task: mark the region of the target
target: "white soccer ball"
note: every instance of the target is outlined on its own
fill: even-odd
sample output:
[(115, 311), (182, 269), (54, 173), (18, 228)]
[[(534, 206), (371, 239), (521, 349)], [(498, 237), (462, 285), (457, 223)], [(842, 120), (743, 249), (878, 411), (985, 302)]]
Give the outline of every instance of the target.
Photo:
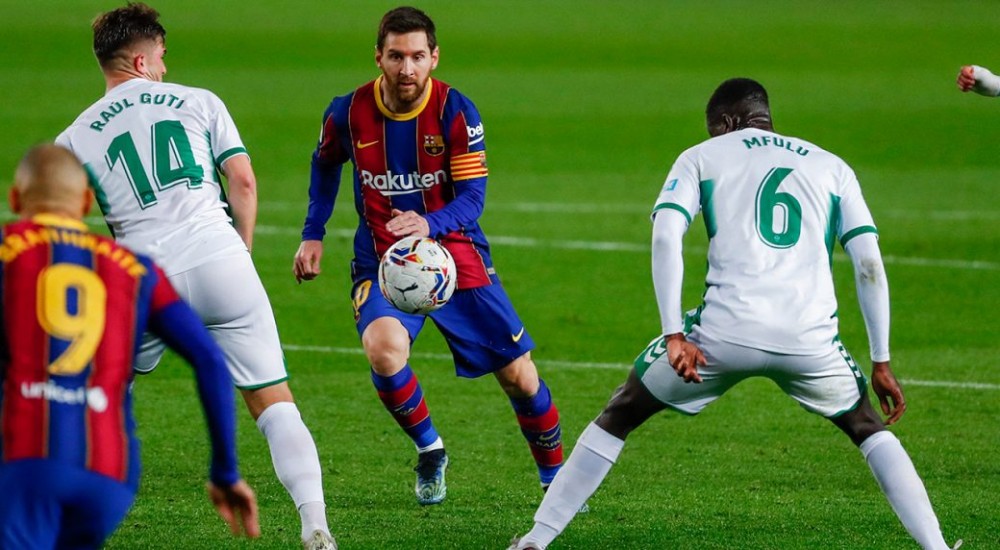
[(438, 309), (448, 302), (456, 288), (457, 272), (455, 263), (450, 253), (439, 243), (433, 239), (410, 236), (403, 238), (391, 246), (382, 257), (378, 272), (379, 286), (384, 297), (396, 308), (407, 313), (425, 314)]

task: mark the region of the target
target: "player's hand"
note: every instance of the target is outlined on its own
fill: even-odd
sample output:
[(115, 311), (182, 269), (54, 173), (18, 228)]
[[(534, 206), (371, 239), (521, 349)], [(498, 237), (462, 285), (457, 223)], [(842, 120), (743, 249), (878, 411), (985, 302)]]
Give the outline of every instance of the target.
[(229, 526), (233, 535), (240, 536), (242, 532), (249, 538), (256, 538), (260, 536), (260, 530), (256, 497), (249, 485), (244, 480), (240, 480), (227, 487), (218, 486), (211, 482), (207, 484), (208, 492), (211, 500), (220, 515)]
[(959, 89), (964, 92), (971, 91), (976, 82), (975, 75), (973, 66), (968, 65), (962, 67), (958, 75), (957, 82)]
[(298, 250), (295, 255), (293, 263), (293, 270), (297, 283), (301, 283), (304, 280), (308, 281), (316, 278), (321, 273), (320, 264), (323, 252), (323, 248), (322, 241), (316, 240), (303, 240)]
[(882, 412), (888, 417), (885, 421), (886, 425), (891, 425), (898, 421), (906, 410), (906, 405), (902, 390), (891, 369), (888, 361), (886, 362), (873, 362), (872, 375), (872, 386), (879, 400)]
[(408, 211), (404, 212), (397, 209), (392, 209), (391, 213), (392, 217), (386, 224), (386, 229), (396, 237), (401, 238), (406, 236), (429, 237), (429, 225), (426, 219), (422, 216), (414, 211)]
[(702, 379), (697, 370), (698, 366), (705, 366), (707, 362), (701, 350), (694, 344), (687, 341), (682, 333), (676, 333), (667, 336), (666, 340), (668, 359), (675, 372), (687, 382), (701, 383)]

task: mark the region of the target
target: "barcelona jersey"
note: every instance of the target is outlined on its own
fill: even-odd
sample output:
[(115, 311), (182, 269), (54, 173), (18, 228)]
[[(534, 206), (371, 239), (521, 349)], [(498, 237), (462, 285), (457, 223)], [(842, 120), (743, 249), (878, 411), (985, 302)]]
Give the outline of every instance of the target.
[(131, 380), (133, 360), (150, 315), (179, 300), (161, 271), (148, 258), (136, 255), (107, 238), (88, 233), (83, 223), (55, 215), (37, 215), (31, 219), (3, 226), (0, 247), (0, 289), (2, 301), (0, 343), (0, 377), (4, 381), (0, 414), (3, 462), (37, 458), (79, 466), (136, 487), (139, 474), (139, 455), (128, 385)]
[(355, 256), (353, 266), (356, 276), (372, 278), (382, 255), (397, 239), (385, 228), (393, 209), (418, 212), (428, 221), (431, 236), (447, 247), (457, 265), (459, 290), (490, 285), (494, 273), (487, 240), (477, 221), (483, 210), (488, 171), (483, 123), (476, 108), (469, 99), (445, 83), (428, 79), (429, 92), (420, 106), (408, 113), (392, 113), (382, 104), (381, 77), (348, 94), (334, 99), (324, 114), (321, 136), (313, 156), (309, 208), (302, 236), (304, 240), (319, 240), (324, 236), (326, 223), (332, 213), (344, 163), (352, 161), (355, 207), (360, 219), (354, 240)]

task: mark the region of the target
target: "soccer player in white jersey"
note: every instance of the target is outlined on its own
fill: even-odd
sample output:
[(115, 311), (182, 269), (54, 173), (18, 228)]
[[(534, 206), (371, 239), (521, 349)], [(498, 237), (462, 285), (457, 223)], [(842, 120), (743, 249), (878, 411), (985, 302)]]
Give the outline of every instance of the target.
[[(275, 470), (301, 515), (303, 544), (308, 548), (336, 548), (326, 521), (321, 469), (315, 444), (294, 403), (271, 307), (250, 256), (256, 213), (256, 179), (236, 126), (222, 101), (209, 91), (164, 82), (165, 33), (155, 10), (138, 2), (104, 13), (93, 21), (94, 49), (106, 82), (106, 94), (85, 111), (56, 140), (74, 152), (89, 170), (98, 202), (116, 239), (134, 250), (148, 254), (161, 265), (175, 288), (195, 309), (225, 353), (233, 382), (241, 391), (248, 409), (268, 443)], [(141, 372), (152, 371), (163, 352), (162, 341), (145, 340), (135, 367)], [(229, 194), (227, 202), (219, 173), (228, 180)]]
[[(922, 482), (898, 439), (884, 427), (897, 421), (906, 409), (902, 391), (889, 365), (889, 296), (875, 227), (853, 171), (842, 160), (811, 143), (774, 133), (766, 91), (752, 79), (731, 79), (719, 85), (707, 107), (708, 140), (682, 153), (669, 173), (653, 209), (652, 270), (663, 333), (640, 354), (625, 383), (617, 389), (600, 415), (584, 430), (566, 464), (554, 480), (535, 515), (533, 529), (510, 547), (543, 549), (567, 526), (582, 503), (598, 488), (622, 450), (626, 436), (653, 415), (667, 407), (694, 416), (736, 384), (749, 376), (767, 376), (808, 411), (828, 418), (858, 445), (880, 486), (908, 532), (924, 549), (948, 549)], [(866, 378), (839, 340), (830, 255), (838, 239), (853, 262), (857, 291), (870, 342), (872, 387), (888, 420), (884, 423), (869, 401)], [(702, 306), (681, 316), (682, 237), (700, 210), (709, 236), (707, 287)]]
[(1000, 96), (1000, 76), (993, 74), (990, 70), (980, 66), (974, 65), (962, 66), (957, 78), (957, 83), (960, 90), (964, 92), (973, 91), (981, 95), (989, 97), (995, 97)]

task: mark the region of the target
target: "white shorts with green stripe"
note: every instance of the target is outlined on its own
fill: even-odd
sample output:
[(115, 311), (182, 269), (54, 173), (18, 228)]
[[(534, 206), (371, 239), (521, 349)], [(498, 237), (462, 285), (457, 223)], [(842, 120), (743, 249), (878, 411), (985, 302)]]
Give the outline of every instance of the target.
[(685, 383), (668, 363), (664, 336), (653, 340), (637, 358), (634, 366), (637, 376), (653, 396), (671, 408), (685, 414), (695, 415), (742, 380), (756, 376), (769, 378), (808, 411), (829, 418), (834, 418), (855, 408), (867, 386), (867, 379), (839, 340), (832, 341), (826, 351), (812, 355), (793, 355), (771, 352), (722, 341), (705, 333), (698, 325), (687, 336), (688, 341), (698, 346), (706, 357), (707, 365), (698, 367), (698, 371), (703, 381), (699, 383)]

